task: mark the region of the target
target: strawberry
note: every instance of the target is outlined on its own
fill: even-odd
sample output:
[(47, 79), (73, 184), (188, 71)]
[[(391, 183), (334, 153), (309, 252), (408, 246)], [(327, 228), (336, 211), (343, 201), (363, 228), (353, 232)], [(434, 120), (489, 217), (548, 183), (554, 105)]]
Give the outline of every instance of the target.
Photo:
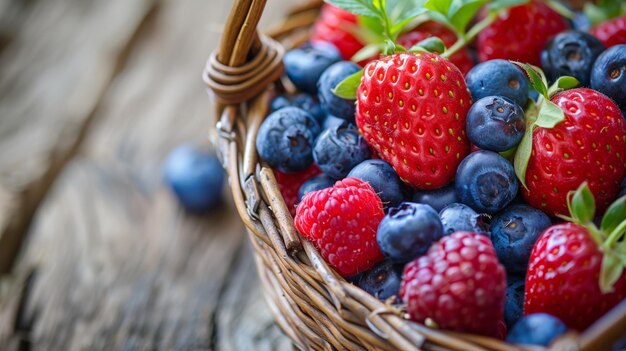
[(479, 59), (481, 62), (493, 59), (509, 59), (528, 63), (538, 66), (540, 65), (540, 55), (542, 50), (551, 37), (569, 27), (567, 21), (560, 15), (543, 2), (536, 0), (532, 0), (525, 4), (512, 7), (507, 10), (499, 12), (496, 20), (479, 33), (477, 42)]
[(307, 240), (311, 241), (320, 252), (323, 258), (343, 276), (347, 277), (372, 268), (376, 263), (382, 260), (383, 256), (376, 241), (376, 234), (378, 226), (384, 215), (382, 202), (370, 184), (355, 178), (349, 177), (335, 183), (333, 187), (311, 192), (305, 195), (296, 210), (295, 225), (298, 230)]
[(456, 232), (441, 239), (430, 248), (426, 255), (419, 257), (405, 266), (400, 293), (411, 319), (420, 323), (425, 323), (427, 319), (444, 329), (482, 334), (492, 336), (502, 336), (503, 316), (506, 287), (506, 276), (504, 267), (498, 261), (494, 247), (487, 236), (469, 232)]
[(321, 13), (313, 27), (311, 37), (311, 41), (325, 41), (333, 44), (340, 52), (344, 60), (349, 60), (364, 46), (354, 35), (350, 33), (349, 28), (354, 28), (357, 24), (357, 19), (356, 15), (329, 4), (325, 4), (322, 8)]
[[(456, 34), (452, 30), (437, 22), (429, 21), (419, 25), (419, 26), (414, 29), (402, 35), (398, 39), (398, 43), (406, 48), (410, 48), (424, 39), (435, 36), (442, 40), (446, 47), (451, 47), (458, 39)], [(475, 65), (467, 49), (464, 48), (452, 55), (449, 59), (452, 63), (456, 65), (464, 75)]]
[(558, 317), (569, 327), (582, 331), (626, 297), (626, 274), (623, 269), (626, 262), (626, 242), (622, 239), (626, 225), (626, 197), (622, 197), (611, 206), (602, 220), (601, 228), (597, 228), (592, 222), (595, 210), (593, 196), (587, 184), (583, 183), (577, 191), (569, 194), (568, 201), (573, 223), (566, 223), (554, 225), (545, 230), (535, 244), (531, 253), (526, 279), (525, 291), (524, 314), (543, 312)]
[(564, 120), (551, 128), (536, 127), (532, 136), (532, 148), (525, 175), (526, 188), (522, 191), (524, 198), (531, 205), (553, 215), (567, 213), (566, 195), (577, 188), (583, 181), (587, 180), (596, 200), (600, 212), (604, 211), (615, 198), (620, 189), (620, 184), (625, 175), (626, 157), (626, 125), (618, 107), (611, 99), (596, 91), (584, 88), (577, 88), (556, 94), (551, 100), (564, 114)]
[(599, 24), (591, 29), (591, 34), (597, 38), (607, 47), (609, 47), (620, 44), (626, 44), (626, 15), (606, 21)]
[(462, 74), (456, 66), (437, 55), (425, 52), (417, 53), (399, 53), (373, 61), (366, 65), (357, 93), (356, 123), (366, 141), (377, 151), (381, 158), (391, 164), (401, 178), (412, 186), (423, 189), (435, 189), (450, 183), (454, 178), (457, 166), (469, 152), (470, 145), (465, 133), (466, 115), (471, 103), (471, 97), (468, 91)]
[(321, 173), (320, 169), (314, 164), (310, 166), (310, 167), (303, 171), (294, 173), (287, 173), (274, 170), (275, 175), (280, 191), (287, 206), (292, 216), (294, 216), (296, 211), (296, 205), (298, 202), (298, 191), (302, 184), (317, 174)]

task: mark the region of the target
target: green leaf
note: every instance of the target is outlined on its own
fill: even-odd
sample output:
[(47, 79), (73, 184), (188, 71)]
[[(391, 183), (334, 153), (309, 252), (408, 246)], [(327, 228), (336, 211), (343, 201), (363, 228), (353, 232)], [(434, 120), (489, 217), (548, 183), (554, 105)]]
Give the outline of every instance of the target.
[(379, 19), (370, 17), (361, 16), (357, 16), (357, 20), (358, 26), (357, 30), (365, 31), (367, 33), (364, 35), (368, 40), (368, 42), (379, 42), (384, 41), (384, 35), (382, 34), (384, 31), (384, 27)]
[(541, 75), (537, 72), (533, 66), (523, 63), (515, 61), (510, 61), (517, 65), (525, 71), (527, 76), (528, 76), (531, 87), (535, 89), (540, 95), (544, 96), (544, 98), (549, 99), (547, 92), (547, 88)]
[(552, 102), (548, 100), (543, 100), (540, 104), (537, 120), (535, 122), (536, 125), (543, 128), (552, 128), (565, 119), (564, 112), (557, 105)]
[(428, 16), (434, 21), (438, 22), (448, 27), (449, 28), (454, 28), (447, 16), (436, 11), (432, 10), (428, 12)]
[(531, 0), (495, 0), (490, 3), (488, 9), (489, 7), (489, 11), (496, 12), (498, 12), (510, 7), (527, 3)]
[(376, 8), (373, 4), (371, 0), (325, 0), (325, 2), (345, 10), (354, 14), (360, 15), (368, 17), (378, 18), (382, 18), (380, 10)]
[(601, 269), (599, 283), (601, 291), (605, 294), (614, 291), (613, 286), (617, 281), (620, 277), (622, 273), (624, 268), (623, 264), (619, 258), (615, 254), (610, 251), (606, 251), (608, 252), (604, 252)]
[(607, 233), (610, 233), (617, 228), (618, 225), (626, 219), (626, 195), (618, 199), (614, 202), (611, 205), (607, 210), (604, 215), (601, 224), (601, 230)]
[(526, 131), (522, 139), (517, 148), (514, 160), (514, 169), (517, 176), (519, 180), (523, 187), (527, 189), (527, 186), (525, 180), (525, 176), (528, 164), (532, 151), (532, 136), (534, 129), (534, 124), (525, 130)]
[(459, 33), (465, 33), (467, 26), (471, 19), (475, 17), (476, 13), (489, 1), (487, 0), (471, 0), (467, 1), (462, 1), (462, 5), (457, 9), (450, 8), (450, 14), (449, 12), (450, 22)]
[(384, 47), (384, 43), (373, 43), (367, 45), (362, 48), (352, 56), (351, 61), (358, 62), (369, 59), (382, 51)]
[(453, 1), (451, 0), (427, 0), (424, 5), (425, 8), (438, 12), (446, 16), (448, 15), (450, 6), (451, 6)]
[(337, 96), (344, 99), (352, 100), (356, 99), (356, 93), (361, 81), (363, 70), (359, 70), (359, 71), (349, 76), (342, 81), (333, 89), (333, 93)]
[(574, 12), (562, 4), (558, 1), (553, 0), (549, 0), (545, 2), (551, 9), (560, 14), (560, 15), (569, 19), (573, 19), (575, 16)]
[(571, 201), (571, 216), (580, 224), (585, 224), (590, 222), (593, 220), (595, 213), (595, 201), (594, 196), (587, 184), (587, 182), (583, 182), (573, 194)]
[(419, 42), (412, 47), (409, 51), (414, 52), (425, 51), (439, 54), (444, 53), (446, 49), (445, 45), (441, 39), (437, 37), (429, 37)]
[(567, 76), (563, 76), (558, 78), (556, 82), (549, 87), (548, 92), (548, 96), (551, 97), (558, 92), (564, 90), (571, 89), (577, 87), (580, 83), (575, 77)]

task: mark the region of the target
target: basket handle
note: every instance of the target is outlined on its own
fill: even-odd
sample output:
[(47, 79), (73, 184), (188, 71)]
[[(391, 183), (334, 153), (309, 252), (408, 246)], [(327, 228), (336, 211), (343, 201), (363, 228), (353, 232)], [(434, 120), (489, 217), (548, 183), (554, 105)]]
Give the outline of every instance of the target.
[(218, 49), (211, 54), (203, 73), (203, 79), (215, 95), (219, 103), (225, 105), (235, 105), (247, 101), (263, 92), (269, 84), (279, 79), (283, 72), (282, 57), (284, 53), (283, 47), (267, 36), (261, 35), (257, 32), (257, 27), (267, 0), (235, 0), (225, 26)]

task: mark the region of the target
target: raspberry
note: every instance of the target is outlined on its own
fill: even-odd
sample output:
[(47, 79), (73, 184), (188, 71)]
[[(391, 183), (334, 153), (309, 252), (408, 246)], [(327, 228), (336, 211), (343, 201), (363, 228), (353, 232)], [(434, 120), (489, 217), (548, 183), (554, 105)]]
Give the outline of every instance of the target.
[(302, 184), (322, 171), (315, 165), (312, 165), (304, 171), (293, 173), (287, 173), (274, 170), (275, 175), (280, 191), (287, 206), (292, 216), (294, 216), (299, 197), (298, 192)]
[(429, 318), (443, 329), (481, 334), (491, 336), (501, 336), (501, 332), (506, 286), (506, 277), (504, 268), (498, 261), (495, 250), (487, 236), (469, 232), (457, 232), (444, 237), (432, 246), (426, 255), (420, 257), (409, 263), (405, 267), (400, 293), (412, 320), (423, 323)]
[(384, 215), (382, 202), (372, 187), (367, 183), (355, 178), (349, 177), (335, 183), (333, 187), (311, 192), (305, 195), (296, 210), (295, 225), (298, 230), (305, 238), (313, 243), (327, 263), (337, 270), (342, 276), (347, 277), (368, 270), (383, 258), (376, 240), (376, 233), (378, 226)]

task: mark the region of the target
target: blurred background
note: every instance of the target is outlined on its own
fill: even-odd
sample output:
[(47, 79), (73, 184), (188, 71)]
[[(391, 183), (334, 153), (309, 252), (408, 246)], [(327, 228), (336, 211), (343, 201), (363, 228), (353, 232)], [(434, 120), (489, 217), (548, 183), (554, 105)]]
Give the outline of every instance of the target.
[[(253, 260), (242, 225), (224, 188), (226, 201), (206, 215), (192, 215), (183, 210), (163, 180), (162, 163), (170, 150), (185, 142), (211, 149), (207, 138), (215, 116), (200, 75), (206, 60), (217, 43), (233, 0), (0, 0), (0, 350), (270, 350), (291, 349), (291, 344), (274, 324), (262, 295)], [(290, 0), (269, 0), (262, 22), (263, 28), (282, 17)]]

